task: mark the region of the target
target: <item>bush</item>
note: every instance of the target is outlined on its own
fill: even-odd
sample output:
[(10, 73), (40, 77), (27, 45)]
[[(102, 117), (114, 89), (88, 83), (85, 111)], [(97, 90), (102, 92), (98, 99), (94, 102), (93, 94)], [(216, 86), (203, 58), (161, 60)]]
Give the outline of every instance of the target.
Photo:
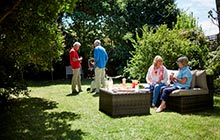
[(148, 69), (152, 63), (153, 59), (156, 55), (161, 55), (164, 60), (164, 65), (169, 69), (177, 69), (176, 61), (178, 57), (183, 56), (187, 56), (189, 60), (190, 67), (193, 69), (204, 69), (204, 68), (208, 53), (208, 49), (206, 45), (206, 39), (204, 35), (200, 30), (194, 29), (168, 29), (166, 25), (161, 25), (156, 31), (148, 26), (143, 26), (141, 36), (137, 32), (136, 35), (137, 41), (130, 39), (133, 43), (135, 50), (131, 52), (132, 58), (128, 61), (128, 66), (124, 71), (129, 74), (132, 78), (136, 78), (140, 80), (145, 78)]
[[(28, 96), (29, 92), (27, 89), (27, 84), (23, 81), (22, 77), (22, 73), (20, 71), (16, 66), (13, 60), (9, 57), (4, 55), (0, 55), (0, 107), (2, 108), (6, 106), (10, 97), (17, 97), (21, 94)], [(0, 53), (3, 54), (5, 53)]]

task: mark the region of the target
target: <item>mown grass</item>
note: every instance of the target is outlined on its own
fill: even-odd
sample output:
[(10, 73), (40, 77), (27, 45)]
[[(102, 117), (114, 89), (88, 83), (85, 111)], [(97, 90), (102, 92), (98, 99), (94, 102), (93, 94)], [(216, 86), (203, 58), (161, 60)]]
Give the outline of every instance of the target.
[(150, 109), (150, 115), (140, 116), (132, 116), (117, 118), (112, 118), (99, 111), (99, 97), (86, 92), (86, 88), (89, 87), (90, 81), (86, 80), (83, 80), (83, 92), (75, 96), (70, 95), (71, 88), (70, 84), (70, 80), (59, 80), (52, 82), (48, 81), (40, 82), (30, 82), (29, 90), (31, 90), (30, 97), (20, 98), (17, 100), (12, 100), (8, 110), (0, 113), (0, 139), (9, 140), (79, 140), (83, 139), (88, 140), (155, 140), (161, 139), (166, 140), (215, 140), (220, 139), (220, 97), (214, 96), (214, 108), (210, 110), (189, 114), (184, 114), (184, 115), (167, 110), (167, 111), (157, 114), (154, 109)]

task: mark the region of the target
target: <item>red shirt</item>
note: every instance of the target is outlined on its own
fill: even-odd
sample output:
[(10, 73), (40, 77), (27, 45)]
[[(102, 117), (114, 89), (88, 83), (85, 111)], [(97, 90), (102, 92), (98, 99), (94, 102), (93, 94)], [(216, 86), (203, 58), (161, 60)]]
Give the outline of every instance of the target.
[[(73, 48), (70, 50), (69, 57), (70, 55), (70, 62), (72, 69), (76, 69), (80, 68), (80, 61), (78, 61), (79, 58), (77, 51)], [(73, 61), (73, 58), (76, 58), (77, 60), (77, 61)]]

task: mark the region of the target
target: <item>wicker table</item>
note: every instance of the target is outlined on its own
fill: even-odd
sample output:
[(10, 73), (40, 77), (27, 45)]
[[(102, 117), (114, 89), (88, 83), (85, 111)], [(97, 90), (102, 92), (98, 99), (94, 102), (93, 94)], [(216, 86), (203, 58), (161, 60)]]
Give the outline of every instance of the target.
[(99, 106), (99, 110), (113, 117), (127, 116), (136, 115), (145, 115), (150, 114), (150, 102), (151, 94), (146, 90), (140, 90), (139, 92), (131, 91), (116, 92), (110, 91), (106, 89), (101, 88), (100, 91)]

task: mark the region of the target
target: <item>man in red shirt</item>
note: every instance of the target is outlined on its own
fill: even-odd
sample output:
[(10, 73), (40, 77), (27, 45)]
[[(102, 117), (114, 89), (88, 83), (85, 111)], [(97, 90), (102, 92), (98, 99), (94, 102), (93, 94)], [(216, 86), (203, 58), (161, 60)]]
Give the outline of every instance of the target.
[[(75, 42), (73, 45), (72, 49), (71, 49), (69, 54), (71, 67), (72, 69), (73, 74), (72, 79), (72, 83), (71, 81), (72, 87), (72, 94), (79, 94), (77, 93), (82, 92), (81, 85), (81, 77), (80, 72), (81, 64), (80, 64), (83, 58), (78, 56), (78, 52), (77, 52), (79, 49), (81, 45), (79, 42)], [(78, 91), (76, 90), (76, 86), (78, 86)]]

